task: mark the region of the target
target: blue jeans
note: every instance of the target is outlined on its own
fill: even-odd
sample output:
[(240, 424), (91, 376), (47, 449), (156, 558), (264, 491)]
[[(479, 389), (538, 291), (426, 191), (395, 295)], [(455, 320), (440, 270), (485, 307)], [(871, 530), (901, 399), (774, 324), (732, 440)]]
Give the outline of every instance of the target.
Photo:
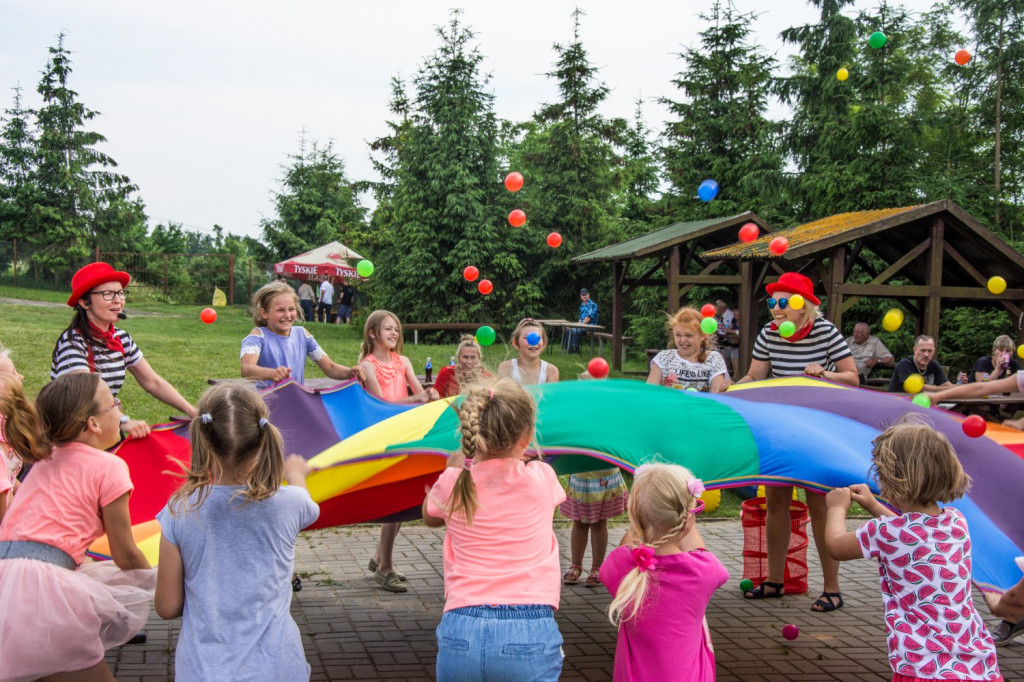
[(563, 659), (562, 646), (563, 640), (554, 617), (554, 608), (546, 605), (498, 605), (465, 607), (445, 612), (436, 632), (438, 647), (436, 670), (438, 682), (458, 682), (472, 680), (495, 682), (557, 681), (561, 672)]
[(309, 300), (300, 300), (300, 304), (303, 314), (304, 320), (308, 322), (312, 322), (314, 318), (313, 317), (313, 311), (314, 309), (313, 302)]

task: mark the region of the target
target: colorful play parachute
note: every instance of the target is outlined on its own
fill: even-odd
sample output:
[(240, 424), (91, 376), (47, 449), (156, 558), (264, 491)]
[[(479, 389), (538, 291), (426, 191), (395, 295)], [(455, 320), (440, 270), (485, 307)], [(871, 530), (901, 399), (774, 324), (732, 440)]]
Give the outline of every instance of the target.
[[(969, 520), (974, 550), (974, 581), (984, 589), (1005, 590), (1021, 577), (1013, 558), (1024, 553), (1024, 522), (1014, 513), (1016, 496), (1024, 486), (1024, 433), (992, 425), (984, 438), (967, 439), (956, 416), (941, 410), (924, 410), (903, 397), (844, 387), (818, 380), (801, 378), (758, 382), (720, 396), (685, 392), (623, 380), (560, 383), (533, 388), (539, 407), (537, 442), (559, 474), (618, 466), (627, 471), (653, 459), (684, 464), (713, 489), (751, 484), (791, 484), (817, 491), (867, 481), (872, 438), (909, 412), (923, 413), (951, 440), (974, 483), (967, 498), (954, 502)], [(310, 490), (334, 524), (414, 517), (423, 498), (423, 488), (442, 470), (447, 454), (458, 447), (457, 416), (449, 401), (439, 401), (393, 416), (328, 449), (310, 461), (318, 471), (309, 479)]]

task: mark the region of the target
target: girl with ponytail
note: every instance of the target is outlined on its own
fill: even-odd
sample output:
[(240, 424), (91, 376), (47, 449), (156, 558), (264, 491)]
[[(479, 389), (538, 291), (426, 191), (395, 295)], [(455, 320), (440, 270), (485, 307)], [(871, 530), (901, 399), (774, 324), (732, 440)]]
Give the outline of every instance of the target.
[(290, 611), (295, 542), (300, 531), (318, 519), (320, 509), (312, 500), (304, 483), (310, 468), (300, 455), (284, 458), (282, 436), (270, 421), (267, 406), (254, 388), (245, 382), (225, 382), (208, 389), (198, 403), (199, 416), (191, 421), (192, 459), (184, 484), (158, 515), (162, 533), (155, 600), (155, 611), (164, 619), (183, 617), (175, 655), (175, 668), (178, 679), (201, 680), (234, 679), (265, 681), (309, 679), (310, 668), (305, 658), (300, 633)]
[(610, 554), (600, 569), (602, 579), (613, 598), (609, 608), (609, 618), (618, 628), (613, 680), (683, 680), (697, 682), (712, 682), (715, 678), (714, 654), (704, 615), (712, 594), (728, 580), (728, 572), (716, 557), (705, 549), (696, 526), (696, 517), (704, 508), (703, 502), (698, 499), (704, 488), (702, 482), (682, 466), (658, 463), (643, 465), (637, 468), (628, 504), (630, 527), (621, 546)]
[(447, 527), (443, 547), (446, 604), (437, 632), (438, 654), (436, 668), (438, 681), (471, 679), (488, 680), (524, 679), (557, 681), (562, 668), (561, 637), (554, 616), (560, 597), (558, 544), (553, 529), (553, 511), (566, 497), (554, 471), (531, 447), (537, 411), (532, 396), (513, 379), (500, 378), (468, 388), (460, 408), (461, 449), (448, 458), (448, 466), (428, 492), (422, 510), (426, 525)]

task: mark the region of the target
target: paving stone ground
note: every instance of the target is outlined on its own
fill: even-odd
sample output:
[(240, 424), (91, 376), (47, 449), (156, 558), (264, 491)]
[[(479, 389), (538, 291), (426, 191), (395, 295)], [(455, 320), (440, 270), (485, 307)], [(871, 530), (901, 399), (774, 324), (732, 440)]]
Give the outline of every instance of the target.
[[(378, 588), (365, 569), (376, 543), (378, 529), (370, 525), (308, 532), (297, 542), (296, 569), (304, 578), (303, 590), (293, 596), (292, 613), (300, 627), (313, 680), (433, 680), (436, 651), (434, 631), (444, 607), (441, 550), (443, 531), (419, 526), (404, 526), (396, 546), (395, 562), (409, 578), (410, 592), (395, 595)], [(841, 575), (845, 607), (831, 614), (814, 614), (808, 608), (821, 589), (820, 574), (811, 544), (809, 594), (758, 601), (743, 600), (737, 586), (742, 572), (743, 531), (739, 521), (706, 521), (701, 526), (706, 542), (731, 572), (730, 582), (715, 594), (707, 613), (715, 644), (718, 678), (721, 682), (844, 681), (890, 680), (876, 563), (865, 560), (843, 563)], [(616, 632), (604, 615), (610, 598), (603, 588), (589, 589), (581, 586), (563, 587), (561, 608), (557, 617), (564, 640), (563, 680), (594, 681), (611, 679)], [(148, 643), (110, 650), (107, 659), (117, 679), (124, 682), (173, 680), (173, 652), (181, 620), (161, 621), (154, 613), (146, 628)], [(1000, 667), (1007, 682), (1024, 680), (1024, 642), (1023, 638), (998, 650)], [(780, 628), (789, 622), (798, 625), (801, 635), (793, 642), (783, 639)], [(557, 529), (565, 568), (568, 564), (568, 527)], [(976, 604), (991, 628), (996, 624), (976, 590)], [(624, 525), (610, 530), (613, 542), (622, 536)]]

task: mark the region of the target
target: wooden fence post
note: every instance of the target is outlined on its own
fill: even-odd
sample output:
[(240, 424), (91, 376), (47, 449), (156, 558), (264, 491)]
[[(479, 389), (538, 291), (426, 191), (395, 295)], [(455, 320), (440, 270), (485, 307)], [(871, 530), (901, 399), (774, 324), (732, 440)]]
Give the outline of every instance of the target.
[(17, 245), (17, 240), (16, 237), (13, 241), (13, 286), (16, 287), (18, 286), (17, 277), (18, 273), (17, 268), (18, 268)]
[(229, 254), (229, 284), (228, 301), (229, 305), (234, 305), (234, 272), (235, 260), (233, 254)]

